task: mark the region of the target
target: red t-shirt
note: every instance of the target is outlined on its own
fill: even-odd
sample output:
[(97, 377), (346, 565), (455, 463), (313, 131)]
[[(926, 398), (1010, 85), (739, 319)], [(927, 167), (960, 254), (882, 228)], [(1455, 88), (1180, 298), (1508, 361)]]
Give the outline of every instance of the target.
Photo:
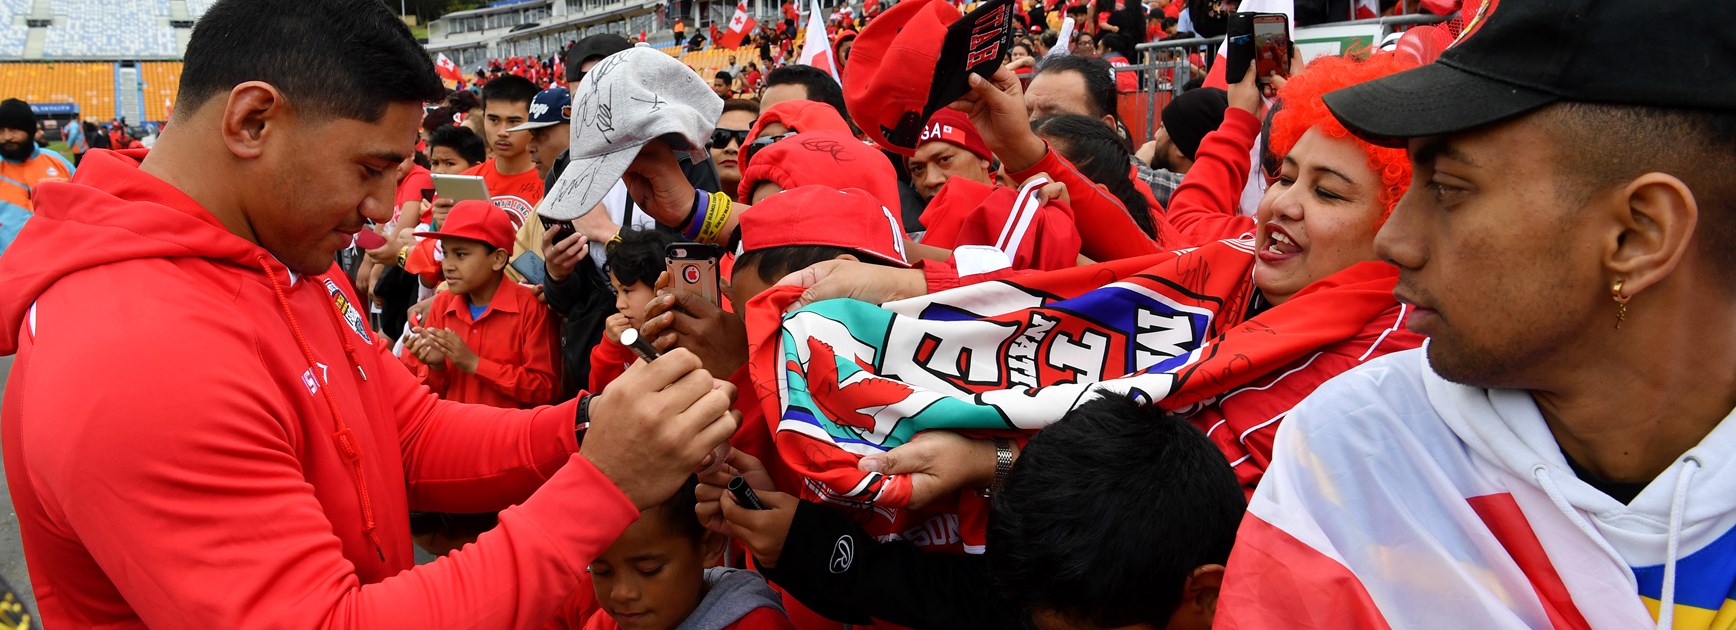
[[(394, 204), (393, 223), (399, 219), (399, 212), (403, 205), (412, 201), (432, 201), (434, 187), (431, 178), (431, 171), (417, 164), (398, 184)], [(419, 223), (431, 223), (431, 205), (425, 204), (422, 209)]]
[(544, 195), (543, 181), (536, 170), (532, 168), (522, 173), (511, 175), (502, 174), (498, 169), (496, 160), (491, 159), (463, 172), (464, 175), (478, 175), (483, 177), (493, 203), (513, 214), (515, 230), (524, 224)]

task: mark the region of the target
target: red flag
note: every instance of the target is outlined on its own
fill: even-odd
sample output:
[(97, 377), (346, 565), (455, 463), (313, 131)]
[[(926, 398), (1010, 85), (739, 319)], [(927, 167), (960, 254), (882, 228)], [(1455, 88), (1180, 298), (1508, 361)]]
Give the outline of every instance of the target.
[(456, 82), (462, 82), (464, 77), (462, 72), (457, 65), (442, 53), (438, 53), (436, 61), (436, 70), (438, 75), (444, 79)]
[(733, 17), (729, 17), (729, 30), (716, 43), (725, 49), (741, 49), (741, 39), (753, 32), (753, 26), (759, 26), (752, 17), (748, 17), (748, 0), (742, 0), (736, 3), (736, 13)]
[(1380, 14), (1379, 9), (1379, 4), (1377, 0), (1356, 0), (1353, 9), (1353, 15), (1352, 19), (1360, 20), (1377, 18)]

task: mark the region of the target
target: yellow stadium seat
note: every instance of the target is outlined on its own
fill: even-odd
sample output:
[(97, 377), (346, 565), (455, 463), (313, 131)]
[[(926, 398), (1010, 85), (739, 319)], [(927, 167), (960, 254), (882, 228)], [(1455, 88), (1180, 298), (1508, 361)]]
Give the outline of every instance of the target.
[(89, 120), (108, 120), (114, 118), (114, 80), (113, 63), (51, 62), (18, 62), (0, 64), (0, 93), (35, 103), (73, 102), (80, 106), (82, 118)]

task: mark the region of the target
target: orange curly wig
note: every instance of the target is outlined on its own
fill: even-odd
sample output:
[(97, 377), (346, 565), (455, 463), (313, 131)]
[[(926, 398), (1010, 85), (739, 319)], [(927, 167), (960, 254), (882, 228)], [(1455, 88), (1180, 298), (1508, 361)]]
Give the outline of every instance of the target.
[(1417, 66), (1415, 60), (1384, 51), (1362, 59), (1346, 56), (1321, 57), (1310, 63), (1277, 93), (1283, 107), (1272, 118), (1269, 146), (1274, 155), (1287, 155), (1308, 130), (1315, 129), (1330, 137), (1351, 140), (1367, 156), (1369, 168), (1381, 178), (1383, 186), (1379, 199), (1383, 207), (1382, 224), (1407, 189), (1411, 179), (1410, 162), (1404, 150), (1380, 147), (1365, 142), (1348, 131), (1328, 110), (1321, 97), (1328, 92), (1393, 74)]

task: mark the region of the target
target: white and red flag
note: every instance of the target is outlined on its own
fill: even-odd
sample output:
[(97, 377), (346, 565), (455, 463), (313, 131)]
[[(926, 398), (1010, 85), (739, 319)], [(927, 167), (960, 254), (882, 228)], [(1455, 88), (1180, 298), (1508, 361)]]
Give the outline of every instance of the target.
[(458, 66), (442, 53), (438, 53), (436, 60), (436, 72), (442, 78), (450, 81), (459, 82), (463, 80), (463, 72)]
[(720, 47), (729, 49), (738, 48), (743, 40), (757, 25), (756, 20), (749, 16), (747, 10), (747, 4), (745, 0), (740, 0), (728, 25), (728, 30), (723, 34), (718, 43)]
[(842, 84), (830, 40), (821, 17), (822, 14), (817, 0), (811, 0), (811, 10), (806, 30), (805, 41), (798, 62), (800, 64), (812, 66), (826, 71)]

